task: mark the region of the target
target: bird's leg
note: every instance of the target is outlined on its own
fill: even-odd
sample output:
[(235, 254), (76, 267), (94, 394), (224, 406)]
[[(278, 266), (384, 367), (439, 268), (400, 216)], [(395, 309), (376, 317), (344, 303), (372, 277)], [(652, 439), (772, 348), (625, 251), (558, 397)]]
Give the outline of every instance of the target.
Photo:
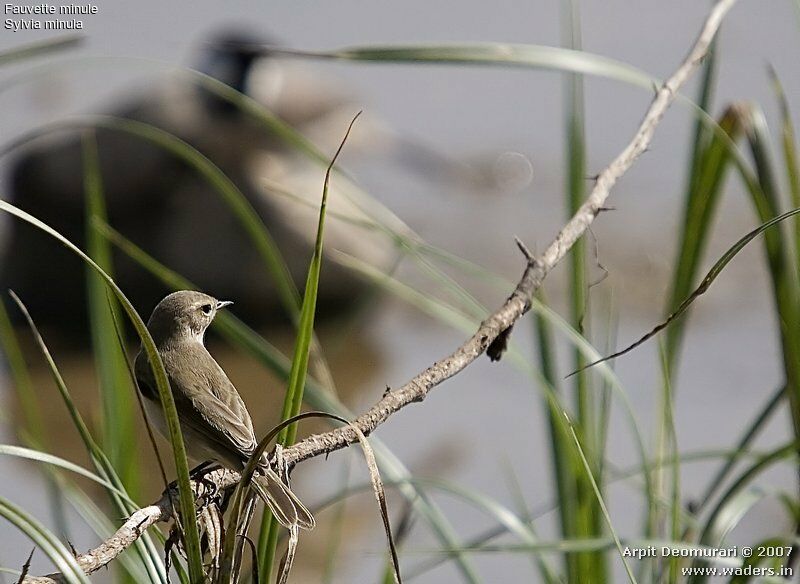
[(171, 565), (171, 553), (176, 544), (180, 551), (180, 543), (179, 530), (177, 529), (177, 525), (173, 525), (170, 530), (169, 536), (166, 540), (164, 546), (165, 562), (165, 569), (167, 577), (167, 583), (169, 584), (170, 581), (169, 576)]
[(201, 510), (199, 518), (199, 523), (203, 530), (205, 536), (203, 540), (206, 549), (202, 550), (209, 553), (210, 558), (209, 570), (213, 573), (220, 569), (219, 560), (222, 549), (222, 543), (223, 525), (222, 512), (216, 504), (210, 504)]
[(215, 462), (211, 460), (206, 460), (189, 471), (190, 478), (197, 480), (198, 476)]
[(288, 487), (289, 482), (288, 469), (283, 454), (283, 447), (279, 444), (275, 444), (271, 458), (271, 463), (274, 463), (276, 473)]
[(193, 468), (190, 472), (190, 478), (203, 486), (201, 498), (203, 508), (212, 503), (219, 493), (216, 483), (206, 477), (209, 473), (220, 466), (215, 462), (208, 460)]
[[(234, 562), (234, 566), (232, 571), (233, 581), (237, 581), (241, 571), (245, 543), (248, 543), (247, 533), (254, 514), (257, 495), (251, 493), (247, 499), (243, 513), (240, 520), (239, 525), (236, 529), (237, 544), (235, 549)], [(254, 557), (254, 565), (258, 564)], [(256, 578), (253, 582), (258, 582)]]
[[(190, 479), (208, 486), (208, 482), (204, 480), (206, 472), (213, 463), (215, 462), (211, 460), (207, 460), (189, 471)], [(177, 491), (177, 479), (168, 485), (167, 491)]]

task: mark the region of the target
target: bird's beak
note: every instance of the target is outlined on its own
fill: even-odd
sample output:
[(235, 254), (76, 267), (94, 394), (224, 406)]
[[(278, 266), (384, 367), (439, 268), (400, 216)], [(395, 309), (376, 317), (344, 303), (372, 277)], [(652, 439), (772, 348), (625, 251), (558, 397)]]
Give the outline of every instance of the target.
[(217, 310), (233, 304), (233, 302), (231, 301), (218, 301), (216, 307)]

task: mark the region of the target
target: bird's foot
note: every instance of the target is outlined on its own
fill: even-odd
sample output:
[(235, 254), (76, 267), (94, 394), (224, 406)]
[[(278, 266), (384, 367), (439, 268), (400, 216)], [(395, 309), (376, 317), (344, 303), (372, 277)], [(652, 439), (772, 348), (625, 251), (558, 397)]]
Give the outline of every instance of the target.
[(288, 467), (286, 464), (283, 454), (283, 448), (281, 444), (276, 444), (270, 456), (270, 464), (274, 467), (275, 471), (284, 483), (288, 484), (289, 477), (288, 476)]
[(202, 480), (203, 477), (209, 469), (215, 462), (211, 460), (207, 460), (198, 465), (189, 471), (190, 478), (193, 480)]

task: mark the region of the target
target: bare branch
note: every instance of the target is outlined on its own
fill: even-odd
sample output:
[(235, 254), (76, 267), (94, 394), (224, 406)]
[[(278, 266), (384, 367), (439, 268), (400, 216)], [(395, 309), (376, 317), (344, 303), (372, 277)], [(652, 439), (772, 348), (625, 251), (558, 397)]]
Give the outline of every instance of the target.
[[(531, 297), (547, 275), (567, 253), (602, 211), (612, 188), (650, 144), (656, 128), (681, 87), (696, 69), (704, 57), (725, 15), (736, 0), (718, 0), (711, 11), (693, 47), (675, 72), (657, 89), (654, 98), (633, 138), (623, 151), (597, 176), (594, 186), (586, 200), (540, 257), (534, 257), (522, 243), (517, 242), (526, 258), (526, 267), (515, 289), (502, 306), (483, 321), (474, 335), (448, 356), (436, 362), (399, 388), (385, 393), (377, 403), (353, 422), (364, 435), (368, 435), (392, 415), (409, 404), (423, 401), (429, 391), (466, 368), (499, 339), (507, 337), (514, 324), (529, 310)], [(168, 520), (173, 516), (169, 496), (165, 495), (160, 501), (133, 514), (115, 534), (96, 548), (77, 557), (80, 565), (88, 574), (107, 564), (138, 539), (143, 531), (159, 522)], [(359, 441), (353, 428), (346, 426), (335, 430), (311, 436), (282, 451), (286, 464), (293, 466), (303, 461), (344, 448)], [(209, 483), (221, 490), (235, 485), (240, 477), (239, 473), (229, 470), (215, 470), (201, 482), (192, 482), (199, 499)], [(52, 584), (58, 575), (26, 579), (25, 583)], [(494, 346), (499, 350), (495, 354), (498, 359), (503, 347)]]
[[(433, 364), (401, 387), (389, 393), (367, 412), (353, 422), (367, 435), (392, 414), (410, 403), (422, 401), (430, 390), (462, 370), (486, 350), (497, 338), (505, 333), (530, 307), (530, 298), (549, 272), (567, 253), (603, 209), (611, 189), (617, 181), (649, 146), (656, 128), (681, 87), (702, 61), (725, 15), (736, 0), (719, 0), (712, 9), (692, 49), (676, 71), (658, 90), (638, 130), (629, 144), (599, 175), (589, 196), (540, 257), (534, 258), (523, 244), (521, 248), (527, 259), (527, 266), (515, 290), (501, 307), (482, 322), (477, 332), (451, 355)], [(345, 447), (357, 440), (355, 433), (347, 427), (310, 437), (283, 451), (285, 460), (292, 465), (307, 459)]]

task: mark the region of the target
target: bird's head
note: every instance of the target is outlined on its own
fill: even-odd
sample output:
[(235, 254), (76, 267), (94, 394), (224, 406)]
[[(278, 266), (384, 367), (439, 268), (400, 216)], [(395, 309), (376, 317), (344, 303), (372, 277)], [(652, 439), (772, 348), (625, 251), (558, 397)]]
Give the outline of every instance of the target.
[(155, 307), (147, 325), (150, 332), (156, 342), (189, 338), (193, 338), (202, 342), (204, 333), (213, 320), (218, 310), (233, 303), (229, 301), (222, 301), (201, 292), (184, 290), (172, 293), (167, 296)]

